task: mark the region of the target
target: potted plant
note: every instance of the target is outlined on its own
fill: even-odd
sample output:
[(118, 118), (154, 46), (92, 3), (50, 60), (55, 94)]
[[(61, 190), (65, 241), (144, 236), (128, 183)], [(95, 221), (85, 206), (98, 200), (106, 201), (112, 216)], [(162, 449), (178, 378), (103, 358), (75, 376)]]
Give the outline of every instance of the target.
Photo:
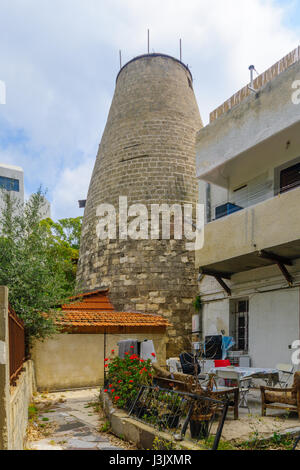
[[(209, 435), (209, 431), (210, 423), (212, 419), (214, 412), (215, 405), (208, 401), (199, 399), (200, 400), (195, 401), (192, 414), (190, 420), (190, 427), (191, 437), (200, 440), (207, 439)], [(208, 398), (211, 396), (211, 392), (213, 389), (214, 380), (212, 377), (205, 390), (197, 383), (195, 385), (193, 389), (193, 393)]]
[(209, 425), (213, 415), (213, 411), (197, 409), (197, 404), (195, 408), (190, 420), (190, 427), (191, 437), (197, 439), (201, 440), (203, 439), (207, 439), (209, 435)]

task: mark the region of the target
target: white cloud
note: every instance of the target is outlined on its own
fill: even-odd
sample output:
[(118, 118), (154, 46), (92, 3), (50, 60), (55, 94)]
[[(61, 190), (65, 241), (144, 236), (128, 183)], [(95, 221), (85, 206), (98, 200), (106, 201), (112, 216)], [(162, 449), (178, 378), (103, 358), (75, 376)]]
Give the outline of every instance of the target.
[(89, 181), (94, 164), (94, 158), (90, 158), (83, 162), (74, 169), (67, 168), (63, 171), (57, 183), (53, 194), (52, 217), (56, 219), (62, 218), (66, 216), (71, 217), (75, 217), (79, 215), (83, 215), (83, 208), (78, 212), (78, 200), (86, 199), (87, 183)]
[[(49, 196), (53, 204), (52, 212), (58, 216), (72, 215), (77, 199), (85, 198), (91, 171), (91, 162), (94, 161), (114, 90), (115, 77), (118, 71), (118, 50), (121, 48), (124, 62), (139, 54), (146, 52), (147, 28), (150, 28), (151, 50), (179, 56), (179, 38), (183, 38), (183, 61), (189, 64), (194, 77), (194, 87), (203, 121), (207, 122), (209, 113), (249, 80), (248, 66), (252, 63), (261, 72), (298, 45), (299, 30), (287, 28), (284, 14), (295, 5), (293, 1), (285, 1), (285, 10), (274, 0), (167, 0), (43, 0), (9, 1), (1, 0), (0, 58), (0, 79), (7, 83), (7, 104), (0, 107), (0, 125), (5, 126), (5, 132), (0, 130), (0, 159), (4, 161), (5, 152), (10, 162), (24, 167), (26, 184), (33, 190), (41, 183), (49, 189)], [(12, 134), (20, 128), (23, 138), (5, 139), (4, 132)]]

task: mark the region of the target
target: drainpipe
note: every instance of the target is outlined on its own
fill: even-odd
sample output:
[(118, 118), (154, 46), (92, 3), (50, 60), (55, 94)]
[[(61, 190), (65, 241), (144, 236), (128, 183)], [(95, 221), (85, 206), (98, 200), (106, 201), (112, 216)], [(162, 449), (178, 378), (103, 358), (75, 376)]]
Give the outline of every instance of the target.
[(211, 221), (211, 185), (212, 184), (208, 183), (206, 185), (206, 215), (207, 223)]

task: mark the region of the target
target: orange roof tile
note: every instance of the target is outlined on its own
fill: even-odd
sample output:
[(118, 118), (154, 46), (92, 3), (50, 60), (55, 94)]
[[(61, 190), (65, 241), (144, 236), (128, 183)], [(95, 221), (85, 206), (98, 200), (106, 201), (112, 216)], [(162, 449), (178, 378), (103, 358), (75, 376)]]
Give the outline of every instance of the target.
[(135, 312), (116, 312), (108, 297), (108, 289), (105, 289), (75, 296), (69, 300), (75, 300), (68, 304), (64, 304), (58, 322), (62, 326), (73, 331), (77, 331), (78, 329), (82, 332), (104, 331), (109, 331), (113, 329), (148, 328), (160, 329), (165, 328), (170, 325), (166, 319), (162, 316), (154, 314), (141, 313)]

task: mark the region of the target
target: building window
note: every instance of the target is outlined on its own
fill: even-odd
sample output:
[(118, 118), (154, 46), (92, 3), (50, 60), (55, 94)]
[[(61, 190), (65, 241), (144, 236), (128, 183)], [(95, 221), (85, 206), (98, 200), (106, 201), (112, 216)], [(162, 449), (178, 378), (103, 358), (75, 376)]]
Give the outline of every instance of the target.
[(298, 163), (294, 165), (285, 169), (280, 172), (280, 193), (284, 193), (285, 192), (295, 188), (300, 185), (300, 163)]
[(249, 315), (249, 299), (239, 299), (237, 300), (232, 300), (230, 307), (230, 335), (235, 339), (235, 344), (232, 350), (239, 351), (248, 352), (248, 337)]
[(0, 188), (9, 191), (14, 191), (19, 192), (19, 180), (2, 176), (0, 176)]

